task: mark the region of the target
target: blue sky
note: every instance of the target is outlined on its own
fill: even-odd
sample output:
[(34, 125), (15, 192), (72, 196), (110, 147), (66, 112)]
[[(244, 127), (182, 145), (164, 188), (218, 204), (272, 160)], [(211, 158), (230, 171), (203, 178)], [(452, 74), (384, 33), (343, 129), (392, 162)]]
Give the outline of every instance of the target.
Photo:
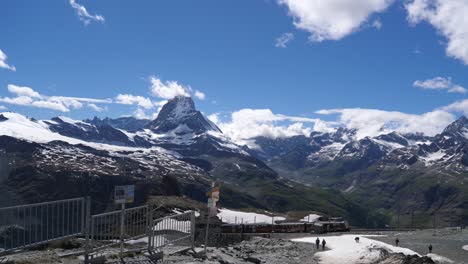
[[(316, 118), (350, 124), (355, 121), (346, 119), (345, 112), (335, 111), (333, 115), (323, 115), (315, 112), (324, 109), (352, 109), (357, 108), (387, 111), (398, 111), (405, 114), (422, 115), (457, 102), (461, 105), (445, 109), (453, 116), (445, 115), (441, 122), (445, 124), (468, 109), (463, 103), (466, 97), (463, 88), (468, 87), (466, 33), (449, 28), (453, 21), (444, 14), (444, 9), (459, 10), (453, 17), (465, 17), (468, 6), (466, 0), (433, 0), (432, 6), (423, 6), (421, 0), (401, 1), (381, 0), (379, 6), (371, 4), (379, 1), (357, 0), (355, 5), (361, 5), (357, 11), (350, 7), (351, 0), (337, 0), (338, 4), (321, 10), (325, 18), (314, 19), (314, 1), (319, 3), (325, 0), (311, 0), (309, 4), (299, 0), (172, 1), (112, 1), (68, 0), (46, 1), (7, 0), (0, 2), (0, 49), (7, 58), (0, 57), (0, 98), (12, 98), (17, 95), (8, 90), (8, 85), (31, 88), (45, 98), (33, 100), (46, 101), (55, 96), (108, 99), (113, 103), (80, 101), (82, 106), (66, 106), (67, 112), (43, 108), (48, 104), (26, 105), (12, 104), (0, 99), (0, 105), (9, 110), (40, 118), (64, 115), (79, 119), (95, 116), (115, 117), (134, 114), (138, 109), (149, 117), (155, 113), (164, 99), (152, 92), (151, 76), (159, 80), (170, 89), (168, 81), (175, 81), (192, 96), (197, 89), (205, 95), (204, 101), (196, 98), (197, 107), (208, 115), (218, 113), (218, 118), (225, 118), (223, 125), (233, 121), (232, 113), (244, 109), (270, 109), (274, 116), (309, 117), (312, 130)], [(145, 97), (155, 103), (152, 108), (114, 103), (117, 94), (122, 94)], [(294, 38), (282, 47), (277, 47), (276, 40), (286, 32)], [(297, 123), (295, 119), (283, 118), (272, 120), (259, 120), (286, 126), (283, 122)], [(76, 7), (86, 7), (87, 14), (78, 15)], [(338, 35), (334, 34), (338, 25), (344, 25)], [(98, 112), (87, 104), (102, 108)], [(459, 92), (447, 92), (456, 86)]]

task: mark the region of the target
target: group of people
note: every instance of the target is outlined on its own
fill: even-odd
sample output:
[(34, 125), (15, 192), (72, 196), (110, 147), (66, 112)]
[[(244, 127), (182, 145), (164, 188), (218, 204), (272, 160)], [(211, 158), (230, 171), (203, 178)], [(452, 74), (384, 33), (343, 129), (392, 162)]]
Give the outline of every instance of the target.
[(319, 238), (317, 238), (316, 241), (316, 248), (318, 251), (320, 247), (320, 243), (322, 246), (322, 250), (325, 250), (325, 247), (326, 243), (325, 238), (324, 240), (323, 238), (321, 243)]

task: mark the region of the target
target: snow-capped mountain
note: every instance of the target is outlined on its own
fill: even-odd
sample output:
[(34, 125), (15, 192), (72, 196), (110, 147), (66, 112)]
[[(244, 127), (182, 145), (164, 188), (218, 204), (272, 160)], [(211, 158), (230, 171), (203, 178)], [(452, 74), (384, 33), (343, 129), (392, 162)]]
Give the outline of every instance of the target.
[(302, 183), (318, 185), (344, 193), (362, 205), (380, 210), (389, 210), (389, 214), (404, 213), (415, 210), (429, 215), (435, 211), (445, 217), (456, 217), (462, 221), (468, 221), (466, 214), (468, 207), (467, 185), (468, 181), (468, 119), (461, 117), (436, 136), (430, 137), (419, 134), (401, 134), (394, 132), (373, 137), (356, 138), (355, 131), (341, 128), (333, 132), (325, 133), (314, 132), (308, 136), (299, 136), (283, 139), (256, 138), (255, 143), (259, 148), (251, 150), (252, 154), (263, 160), (283, 177), (293, 179)]
[(296, 174), (297, 170), (339, 165), (344, 173), (364, 168), (378, 162), (399, 165), (403, 168), (407, 168), (408, 162), (417, 163), (425, 167), (429, 167), (443, 161), (453, 160), (448, 154), (459, 153), (468, 141), (468, 119), (462, 117), (446, 128), (441, 134), (431, 137), (418, 134), (401, 134), (394, 132), (373, 137), (356, 138), (356, 131), (351, 129), (339, 128), (332, 132), (325, 133), (313, 132), (308, 136), (296, 136), (288, 138), (278, 138), (274, 139), (262, 137), (256, 138), (254, 142), (258, 148), (249, 151), (253, 155), (263, 160), (274, 168), (281, 171), (286, 170), (289, 175)]
[(115, 128), (120, 129), (127, 131), (133, 132), (144, 128), (152, 121), (148, 119), (139, 119), (132, 117), (122, 117), (113, 119), (109, 118), (99, 119), (101, 118), (95, 117), (92, 119), (88, 119), (84, 120), (84, 122), (98, 126), (102, 126), (106, 125), (111, 126)]
[[(220, 181), (228, 194), (222, 200), (225, 206), (240, 207), (255, 207), (280, 210), (304, 209), (329, 206), (353, 218), (356, 212), (363, 212), (355, 201), (370, 208), (409, 208), (414, 200), (427, 210), (437, 207), (454, 208), (463, 207), (464, 182), (468, 180), (468, 119), (463, 117), (446, 128), (441, 134), (431, 137), (418, 134), (401, 134), (394, 132), (373, 137), (357, 138), (355, 129), (340, 128), (328, 133), (313, 132), (309, 135), (275, 139), (260, 137), (254, 140), (256, 148), (236, 145), (218, 127), (197, 111), (192, 100), (187, 97), (176, 97), (163, 106), (156, 120), (139, 120), (129, 117), (118, 119), (95, 119), (82, 121), (58, 116), (49, 120), (36, 120), (16, 113), (6, 112), (0, 114), (0, 163), (5, 165), (0, 170), (0, 190), (3, 194), (3, 200), (27, 200), (32, 197), (48, 199), (90, 194), (104, 200), (109, 199), (114, 184), (137, 183), (143, 196), (154, 195), (185, 195), (201, 201), (205, 199), (204, 193), (213, 181)], [(379, 197), (370, 204), (365, 198), (368, 193), (379, 191)], [(310, 186), (311, 184), (332, 189), (329, 191)], [(60, 186), (52, 192), (47, 188), (54, 185)], [(433, 192), (438, 192), (438, 197), (429, 199)], [(412, 190), (420, 190), (416, 195)]]
[(197, 111), (192, 100), (186, 97), (176, 97), (165, 104), (157, 118), (138, 129), (124, 129), (125, 124), (137, 124), (128, 117), (124, 120), (98, 119), (83, 121), (62, 117), (57, 117), (50, 120), (36, 120), (16, 113), (6, 112), (0, 114), (0, 164), (8, 164), (0, 169), (0, 191), (3, 195), (0, 199), (0, 205), (12, 201), (30, 202), (88, 195), (101, 202), (101, 210), (111, 203), (113, 186), (119, 184), (136, 184), (138, 195), (137, 200), (142, 201), (149, 195), (184, 195), (200, 201), (206, 201), (205, 193), (214, 181), (220, 182), (224, 195), (220, 202), (225, 206), (234, 207), (254, 207), (272, 210), (284, 210), (314, 208), (319, 211), (328, 208), (349, 215), (349, 219), (357, 219), (349, 208), (357, 208), (354, 204), (341, 196), (333, 197), (321, 190), (303, 186), (282, 179), (262, 161), (249, 154), (244, 147), (239, 146), (223, 135), (221, 130)]
[(179, 134), (192, 133), (199, 134), (211, 131), (220, 133), (221, 131), (216, 125), (204, 117), (202, 113), (196, 110), (193, 100), (189, 97), (177, 96), (164, 105), (157, 117), (154, 121), (150, 122), (147, 128), (158, 134), (173, 132)]

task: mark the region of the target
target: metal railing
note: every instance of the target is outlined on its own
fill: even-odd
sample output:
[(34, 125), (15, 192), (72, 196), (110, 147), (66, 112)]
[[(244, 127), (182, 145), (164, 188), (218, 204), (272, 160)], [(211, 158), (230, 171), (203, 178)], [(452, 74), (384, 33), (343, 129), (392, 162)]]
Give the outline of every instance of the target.
[(71, 199), (34, 204), (0, 208), (0, 256), (9, 254), (15, 251), (55, 241), (81, 236), (85, 238), (86, 242), (85, 250), (79, 254), (85, 254), (85, 260), (100, 250), (120, 244), (121, 252), (123, 252), (124, 243), (136, 240), (147, 243), (147, 248), (149, 252), (160, 251), (164, 247), (189, 248), (194, 246), (195, 226), (195, 212), (191, 211), (160, 218), (154, 220), (155, 212), (152, 205), (143, 206), (90, 216), (90, 198)]
[(72, 199), (32, 204), (0, 208), (0, 255), (4, 255), (16, 250), (23, 249), (67, 238), (83, 235), (85, 235), (85, 230), (86, 208), (87, 204), (85, 198), (77, 198)]
[(152, 221), (149, 239), (148, 240), (148, 249), (155, 251), (167, 246), (186, 247), (194, 247), (195, 229), (195, 214), (193, 210), (188, 212), (157, 219)]
[(141, 206), (138, 207), (111, 212), (91, 216), (90, 230), (90, 246), (88, 250), (88, 253), (96, 252), (102, 249), (120, 244), (122, 238), (123, 242), (138, 239), (147, 236), (148, 225), (149, 221), (148, 215), (149, 211), (149, 206)]

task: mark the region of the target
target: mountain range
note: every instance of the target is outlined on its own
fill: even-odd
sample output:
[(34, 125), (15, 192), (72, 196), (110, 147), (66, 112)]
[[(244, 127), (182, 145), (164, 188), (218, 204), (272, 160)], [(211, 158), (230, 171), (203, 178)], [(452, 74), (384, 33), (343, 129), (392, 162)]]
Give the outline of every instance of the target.
[(281, 212), (296, 211), (312, 211), (345, 216), (355, 225), (381, 226), (392, 223), (396, 215), (418, 212), (429, 215), (437, 213), (443, 222), (454, 215), (461, 221), (468, 222), (468, 191), (466, 187), (468, 158), (468, 119), (462, 117), (432, 138), (421, 134), (401, 134), (394, 132), (373, 137), (357, 138), (355, 130), (340, 127), (331, 132), (280, 138), (260, 137), (253, 139), (253, 147), (240, 146), (223, 134), (221, 130), (197, 110), (191, 98), (180, 96), (168, 101), (154, 120), (141, 120), (131, 117), (78, 120), (58, 116), (49, 120), (36, 120), (16, 113), (6, 112), (0, 114), (0, 190), (4, 194), (0, 200), (0, 205), (90, 195), (99, 202), (94, 210), (101, 211), (111, 206), (113, 186), (120, 184), (137, 184), (137, 203), (142, 202), (150, 196), (163, 195), (185, 196), (198, 201), (206, 201), (205, 193), (214, 181), (222, 187), (221, 206), (237, 208), (254, 208)]

